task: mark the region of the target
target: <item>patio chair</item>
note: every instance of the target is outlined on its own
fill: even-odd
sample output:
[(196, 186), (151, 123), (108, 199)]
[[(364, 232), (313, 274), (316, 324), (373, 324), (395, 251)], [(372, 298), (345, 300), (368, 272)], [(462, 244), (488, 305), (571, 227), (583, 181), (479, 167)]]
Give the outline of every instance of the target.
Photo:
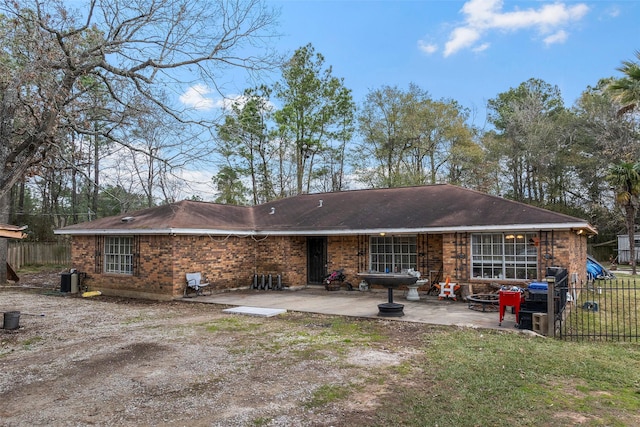
[(204, 295), (206, 290), (210, 296), (211, 292), (210, 283), (203, 279), (202, 274), (198, 272), (199, 273), (186, 273), (186, 285), (184, 289), (184, 297), (194, 297), (200, 295)]

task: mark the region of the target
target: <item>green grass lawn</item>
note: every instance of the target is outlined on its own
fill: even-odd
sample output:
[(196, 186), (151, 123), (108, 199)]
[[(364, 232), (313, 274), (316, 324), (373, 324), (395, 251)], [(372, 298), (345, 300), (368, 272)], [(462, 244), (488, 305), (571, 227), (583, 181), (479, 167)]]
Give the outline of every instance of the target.
[(405, 376), (415, 387), (397, 388), (388, 412), (381, 414), (377, 425), (429, 426), (629, 426), (640, 425), (640, 348), (637, 344), (579, 343), (489, 331), (467, 330), (442, 331), (426, 337), (421, 359)]
[[(630, 273), (632, 269), (630, 265), (628, 264), (616, 264), (614, 271), (613, 269), (612, 271), (611, 266), (610, 264), (605, 262), (606, 263), (601, 263), (604, 267), (609, 268), (611, 272), (615, 274), (617, 272)], [(637, 267), (637, 272), (640, 272), (640, 263)]]
[(635, 277), (626, 277), (619, 275), (615, 280), (597, 280), (576, 292), (576, 301), (568, 306), (564, 316), (563, 335), (574, 335), (576, 339), (611, 340), (623, 340), (636, 341), (640, 331), (640, 285)]
[[(306, 407), (319, 413), (347, 400), (356, 404), (364, 396), (376, 395), (379, 406), (366, 419), (348, 418), (350, 425), (383, 426), (492, 426), (640, 426), (640, 343), (571, 342), (508, 331), (411, 324), (409, 335), (399, 333), (393, 326), (364, 320), (343, 318), (329, 323), (326, 332), (311, 336), (296, 335), (297, 356), (307, 360), (329, 351), (343, 355), (356, 348), (382, 349), (393, 354), (395, 347), (407, 349), (412, 356), (398, 365), (364, 370), (351, 381), (328, 382), (315, 390)], [(288, 324), (295, 329), (296, 322), (289, 320)], [(306, 325), (309, 319), (301, 319)]]

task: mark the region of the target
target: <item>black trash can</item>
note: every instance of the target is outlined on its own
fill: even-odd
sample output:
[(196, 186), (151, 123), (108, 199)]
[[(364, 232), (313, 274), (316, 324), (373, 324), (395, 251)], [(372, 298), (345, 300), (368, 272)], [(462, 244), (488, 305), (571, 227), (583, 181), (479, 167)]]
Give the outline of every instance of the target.
[(60, 291), (63, 292), (67, 293), (71, 292), (71, 287), (72, 273), (61, 273), (61, 278)]
[(3, 320), (3, 329), (12, 330), (20, 329), (19, 328), (20, 311), (10, 311), (4, 313)]

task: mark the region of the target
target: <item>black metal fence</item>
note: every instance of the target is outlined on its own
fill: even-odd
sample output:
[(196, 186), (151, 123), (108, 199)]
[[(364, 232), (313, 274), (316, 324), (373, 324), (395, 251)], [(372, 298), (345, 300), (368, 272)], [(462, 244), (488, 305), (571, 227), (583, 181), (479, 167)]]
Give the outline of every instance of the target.
[(610, 280), (595, 280), (582, 284), (572, 284), (558, 290), (566, 293), (566, 303), (561, 311), (556, 316), (556, 335), (562, 339), (576, 341), (640, 341), (640, 290), (635, 279), (618, 278)]

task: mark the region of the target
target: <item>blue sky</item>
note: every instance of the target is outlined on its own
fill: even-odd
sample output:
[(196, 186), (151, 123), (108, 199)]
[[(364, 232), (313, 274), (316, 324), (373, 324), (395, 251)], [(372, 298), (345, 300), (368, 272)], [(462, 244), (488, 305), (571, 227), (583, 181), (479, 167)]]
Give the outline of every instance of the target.
[[(409, 0), (266, 0), (267, 4), (280, 9), (280, 24), (277, 30), (282, 36), (274, 42), (278, 52), (291, 54), (298, 48), (310, 42), (333, 68), (334, 76), (344, 78), (345, 85), (353, 91), (354, 100), (360, 105), (368, 92), (389, 85), (407, 89), (412, 82), (429, 92), (434, 99), (453, 99), (471, 110), (470, 123), (482, 129), (488, 129), (485, 106), (487, 101), (531, 78), (537, 78), (560, 88), (566, 107), (572, 106), (586, 87), (596, 85), (600, 78), (622, 76), (616, 69), (625, 60), (635, 60), (634, 52), (640, 49), (640, 0), (606, 1), (519, 1), (481, 0), (459, 1)], [(196, 90), (190, 90), (181, 97), (182, 102), (199, 110), (213, 111), (224, 104), (205, 85)], [(244, 81), (233, 82), (236, 92), (226, 93), (231, 98), (242, 92)]]
[(600, 78), (621, 75), (616, 70), (623, 60), (635, 59), (634, 52), (640, 49), (640, 1), (507, 1), (493, 0), (447, 1), (420, 0), (408, 1), (378, 0), (268, 0), (268, 4), (281, 8), (279, 32), (283, 35), (277, 43), (279, 52), (291, 52), (309, 42), (325, 57), (327, 65), (331, 65), (335, 76), (344, 78), (345, 85), (352, 90), (356, 102), (361, 103), (368, 92), (386, 85), (395, 86), (406, 89), (412, 81), (429, 92), (434, 99), (451, 98), (476, 112), (473, 123), (484, 128), (486, 101), (531, 78), (539, 78), (560, 88), (566, 105), (571, 106), (587, 86), (596, 84)]

